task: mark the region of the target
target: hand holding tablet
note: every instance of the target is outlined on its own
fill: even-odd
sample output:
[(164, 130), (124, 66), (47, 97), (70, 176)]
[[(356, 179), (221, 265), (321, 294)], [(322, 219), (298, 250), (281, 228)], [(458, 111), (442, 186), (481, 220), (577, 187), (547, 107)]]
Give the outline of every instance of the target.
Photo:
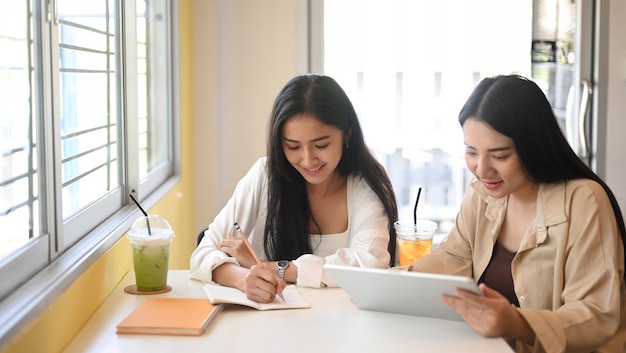
[(481, 294), (476, 283), (470, 278), (461, 276), (399, 271), (384, 269), (363, 268), (347, 266), (326, 264), (324, 267), (327, 272), (341, 287), (350, 297), (353, 302), (361, 309), (409, 315), (421, 316), (458, 321), (463, 321), (460, 315), (442, 303), (441, 296), (446, 295), (455, 295), (456, 289), (463, 289), (477, 294)]

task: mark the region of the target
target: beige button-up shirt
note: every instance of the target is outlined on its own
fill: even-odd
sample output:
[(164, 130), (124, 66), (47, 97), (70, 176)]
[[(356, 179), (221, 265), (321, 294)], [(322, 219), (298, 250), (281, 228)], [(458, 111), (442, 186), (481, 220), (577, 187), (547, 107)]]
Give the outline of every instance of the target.
[[(511, 265), (512, 275), (516, 294), (520, 304), (518, 310), (535, 332), (536, 338), (533, 347), (517, 341), (517, 352), (626, 352), (626, 293), (624, 285), (624, 251), (611, 204), (602, 187), (594, 181), (581, 179), (552, 184), (541, 184), (538, 193), (535, 229), (527, 232)], [(463, 275), (479, 280), (489, 263), (506, 211), (508, 197), (496, 199), (488, 196), (479, 182), (473, 180), (467, 190), (454, 227), (448, 236), (433, 253), (413, 263), (411, 270)]]

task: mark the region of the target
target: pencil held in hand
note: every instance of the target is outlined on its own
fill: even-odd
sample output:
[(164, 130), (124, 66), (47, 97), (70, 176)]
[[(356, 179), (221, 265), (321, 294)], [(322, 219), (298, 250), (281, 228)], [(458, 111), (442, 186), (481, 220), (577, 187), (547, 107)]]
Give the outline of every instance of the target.
[[(262, 261), (257, 254), (253, 248), (244, 232), (240, 229), (240, 227), (236, 221), (234, 224), (235, 228), (238, 232), (242, 240), (245, 244), (255, 260), (258, 265), (262, 265)], [(284, 298), (282, 292), (284, 288), (285, 287), (278, 289), (277, 295), (284, 301)]]
[(251, 253), (255, 260), (257, 264), (261, 265), (263, 263), (253, 248), (244, 232), (241, 229), (237, 222), (236, 223), (235, 221), (234, 226), (238, 232), (242, 240), (245, 244), (249, 251)]

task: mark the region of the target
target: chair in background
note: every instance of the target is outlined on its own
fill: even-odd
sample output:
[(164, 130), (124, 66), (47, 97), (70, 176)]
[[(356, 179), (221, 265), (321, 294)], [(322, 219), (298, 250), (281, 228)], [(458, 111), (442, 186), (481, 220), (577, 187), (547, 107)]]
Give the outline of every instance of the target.
[(204, 229), (198, 233), (197, 238), (197, 243), (196, 245), (198, 246), (203, 238), (206, 230), (208, 230), (208, 227)]

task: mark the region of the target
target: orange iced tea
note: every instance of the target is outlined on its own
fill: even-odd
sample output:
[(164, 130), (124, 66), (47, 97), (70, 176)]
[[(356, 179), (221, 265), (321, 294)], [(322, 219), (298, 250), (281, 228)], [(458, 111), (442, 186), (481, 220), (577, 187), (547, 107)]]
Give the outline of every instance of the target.
[(419, 258), (430, 253), (432, 248), (432, 240), (434, 233), (437, 228), (437, 223), (429, 220), (418, 220), (414, 221), (404, 220), (399, 220), (394, 223), (394, 227), (396, 231), (398, 248), (397, 254), (399, 259), (398, 264), (401, 266), (409, 265)]
[(428, 239), (416, 239), (414, 240), (397, 238), (398, 245), (398, 249), (399, 261), (400, 266), (404, 266), (409, 265), (419, 258), (430, 253), (432, 246), (432, 238)]

